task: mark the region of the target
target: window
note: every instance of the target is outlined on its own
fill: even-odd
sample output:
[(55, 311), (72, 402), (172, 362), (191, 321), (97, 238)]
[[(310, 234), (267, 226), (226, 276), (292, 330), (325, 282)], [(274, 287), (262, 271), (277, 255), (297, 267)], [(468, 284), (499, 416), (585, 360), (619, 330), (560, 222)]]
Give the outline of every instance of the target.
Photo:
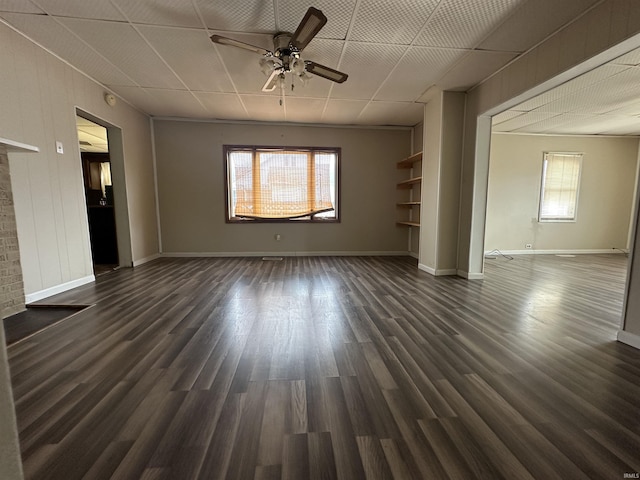
[(539, 222), (550, 222), (575, 221), (576, 215), (580, 172), (583, 154), (577, 153), (562, 153), (546, 152), (544, 156), (540, 201)]
[(225, 146), (227, 203), (227, 222), (283, 221), (299, 221), (338, 222), (338, 200), (339, 158), (340, 150), (336, 148), (287, 147), (283, 148), (265, 147)]

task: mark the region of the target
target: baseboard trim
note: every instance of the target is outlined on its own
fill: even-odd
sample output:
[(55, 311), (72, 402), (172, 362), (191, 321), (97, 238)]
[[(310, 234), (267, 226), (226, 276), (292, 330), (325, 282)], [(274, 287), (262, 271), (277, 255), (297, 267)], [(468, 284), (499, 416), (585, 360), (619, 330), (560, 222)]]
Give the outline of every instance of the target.
[(26, 304), (32, 303), (72, 289), (95, 281), (95, 277), (93, 274), (88, 276), (58, 285), (29, 294), (24, 295)]
[(617, 336), (617, 340), (620, 342), (633, 347), (640, 350), (640, 336), (623, 330), (619, 330)]
[(133, 267), (139, 266), (159, 258), (162, 256), (158, 253), (138, 260), (134, 260), (133, 263)]
[(485, 256), (490, 254), (494, 254), (496, 250), (505, 255), (572, 255), (595, 254), (627, 254), (629, 249), (584, 249), (576, 250), (572, 249), (566, 250), (535, 250), (531, 249), (519, 250), (505, 250), (495, 249), (484, 252)]
[(434, 276), (450, 276), (458, 274), (456, 269), (435, 269), (424, 264), (419, 263), (417, 268)]
[(472, 273), (460, 270), (457, 270), (456, 274), (461, 277), (464, 278), (471, 280), (480, 280), (484, 279), (484, 274), (482, 273)]
[(184, 257), (188, 258), (207, 257), (252, 257), (275, 256), (407, 256), (410, 254), (406, 251), (324, 251), (295, 252), (286, 252), (282, 251), (270, 252), (263, 252), (163, 252), (159, 257)]

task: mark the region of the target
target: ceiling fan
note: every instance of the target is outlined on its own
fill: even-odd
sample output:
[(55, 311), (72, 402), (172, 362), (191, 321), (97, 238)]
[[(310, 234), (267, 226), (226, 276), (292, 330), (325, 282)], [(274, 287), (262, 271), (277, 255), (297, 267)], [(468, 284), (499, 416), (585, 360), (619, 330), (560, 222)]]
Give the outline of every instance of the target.
[(211, 35), (211, 39), (214, 43), (242, 48), (263, 55), (259, 62), (261, 68), (269, 77), (262, 88), (263, 92), (272, 92), (278, 85), (284, 89), (285, 73), (291, 73), (298, 76), (305, 83), (310, 78), (309, 73), (319, 76), (337, 83), (342, 83), (347, 80), (348, 75), (342, 72), (309, 60), (303, 60), (299, 54), (317, 34), (327, 22), (326, 16), (318, 9), (310, 6), (293, 35), (286, 32), (277, 33), (274, 37), (274, 52), (263, 48), (218, 35)]

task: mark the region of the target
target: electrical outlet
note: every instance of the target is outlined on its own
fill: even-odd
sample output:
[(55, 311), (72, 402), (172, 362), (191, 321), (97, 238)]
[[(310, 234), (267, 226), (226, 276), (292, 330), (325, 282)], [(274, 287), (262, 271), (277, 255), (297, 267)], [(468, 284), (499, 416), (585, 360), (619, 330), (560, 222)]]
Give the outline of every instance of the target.
[(280, 234), (276, 234), (274, 237), (276, 241), (280, 241), (281, 240), (281, 236)]
[(56, 141), (55, 143), (56, 147), (56, 151), (58, 154), (62, 154), (64, 153), (63, 144), (61, 141)]
[(528, 243), (526, 244), (525, 245), (525, 249), (532, 249), (532, 244)]

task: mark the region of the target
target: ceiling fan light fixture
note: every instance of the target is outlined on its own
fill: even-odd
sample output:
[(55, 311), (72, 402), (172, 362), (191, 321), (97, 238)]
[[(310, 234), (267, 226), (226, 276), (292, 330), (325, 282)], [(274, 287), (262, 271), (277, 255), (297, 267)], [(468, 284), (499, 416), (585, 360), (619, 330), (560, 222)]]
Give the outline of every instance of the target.
[(290, 64), (290, 70), (297, 75), (300, 76), (305, 73), (305, 64), (303, 60), (301, 58), (297, 57), (292, 60)]
[(276, 62), (272, 59), (264, 58), (264, 57), (260, 59), (259, 63), (261, 70), (264, 75), (270, 75), (276, 67)]

